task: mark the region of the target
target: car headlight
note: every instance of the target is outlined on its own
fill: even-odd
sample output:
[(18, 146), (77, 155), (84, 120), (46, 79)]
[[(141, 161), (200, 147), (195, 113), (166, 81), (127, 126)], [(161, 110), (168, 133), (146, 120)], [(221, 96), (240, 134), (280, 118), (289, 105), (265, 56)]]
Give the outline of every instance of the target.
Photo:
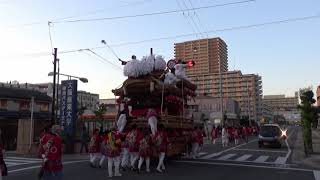
[(281, 130), (281, 137), (287, 137), (287, 130)]
[(263, 138), (263, 136), (259, 135), (258, 138)]

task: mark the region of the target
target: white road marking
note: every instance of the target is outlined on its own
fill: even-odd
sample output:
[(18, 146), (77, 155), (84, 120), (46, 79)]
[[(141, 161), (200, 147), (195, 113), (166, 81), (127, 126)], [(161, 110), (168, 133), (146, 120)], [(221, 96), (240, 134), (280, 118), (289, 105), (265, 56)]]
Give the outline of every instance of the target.
[[(13, 170), (9, 171), (7, 172), (9, 173), (17, 172), (33, 169), (39, 168), (41, 167), (39, 164), (38, 166), (34, 166), (23, 168)], [(72, 161), (64, 162), (63, 165), (72, 164), (84, 162), (88, 162), (88, 160), (80, 160), (76, 161)]]
[(37, 161), (41, 161), (41, 159), (35, 158), (28, 158), (18, 157), (8, 156), (4, 158), (7, 159), (7, 158), (10, 159), (24, 160), (28, 160)]
[(5, 162), (8, 167), (20, 164), (22, 163), (7, 162)]
[(209, 153), (207, 152), (202, 152), (198, 153), (199, 156), (203, 156)]
[(286, 158), (284, 157), (278, 157), (274, 163), (277, 164), (285, 164), (286, 162)]
[(228, 154), (226, 155), (225, 155), (221, 157), (217, 158), (217, 160), (227, 160), (237, 155), (235, 154)]
[(320, 180), (320, 171), (316, 170), (313, 171), (313, 172), (315, 179), (316, 180)]
[(287, 151), (282, 151), (268, 150), (264, 150), (260, 149), (262, 150), (258, 149), (233, 149), (236, 151), (246, 151), (261, 152), (265, 152), (280, 153), (287, 153)]
[(37, 163), (41, 162), (41, 160), (32, 158), (28, 158), (12, 157), (6, 157), (4, 160), (8, 167), (11, 167), (21, 165), (30, 164)]
[(202, 157), (199, 159), (210, 159), (214, 157), (218, 156), (225, 152), (228, 152), (229, 151), (245, 145), (256, 141), (259, 139), (255, 139), (253, 140), (252, 140), (247, 143), (242, 144), (232, 147), (228, 149), (223, 150), (219, 152), (210, 154)]
[(260, 168), (271, 169), (279, 169), (286, 170), (301, 171), (308, 172), (312, 172), (314, 171), (309, 169), (295, 168), (286, 167), (268, 166), (258, 165), (240, 164), (231, 163), (213, 162), (209, 162), (195, 161), (191, 161), (182, 160), (178, 161), (174, 161), (178, 163), (183, 163), (200, 164), (213, 165), (230, 166), (248, 167)]
[(254, 162), (261, 163), (266, 161), (269, 157), (270, 156), (259, 156), (258, 158), (254, 160)]
[(285, 163), (287, 161), (291, 153), (291, 149), (288, 143), (287, 139), (286, 138), (285, 142), (287, 146), (288, 150), (288, 151), (284, 159)]
[(42, 162), (37, 160), (38, 161), (33, 160), (35, 161), (26, 160), (22, 160), (14, 159), (8, 158), (10, 159), (4, 159), (5, 162), (8, 162), (6, 161), (11, 162), (16, 162), (29, 163), (33, 163)]
[(234, 160), (237, 161), (245, 161), (251, 157), (253, 156), (249, 154), (246, 154)]

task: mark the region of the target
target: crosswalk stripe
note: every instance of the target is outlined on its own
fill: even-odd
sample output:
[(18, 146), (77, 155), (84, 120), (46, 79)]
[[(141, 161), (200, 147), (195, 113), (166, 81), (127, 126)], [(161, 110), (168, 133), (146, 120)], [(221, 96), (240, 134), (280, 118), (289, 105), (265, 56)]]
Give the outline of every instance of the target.
[(236, 154), (228, 154), (224, 156), (218, 158), (218, 160), (227, 160), (231, 158), (232, 157), (236, 156)]
[(197, 154), (200, 156), (203, 156), (209, 153), (205, 152), (201, 152)]
[(211, 159), (212, 158), (220, 155), (220, 153), (211, 153), (213, 154), (209, 154), (200, 158), (201, 159)]
[(247, 154), (246, 154), (234, 160), (237, 161), (245, 161), (251, 157), (253, 155)]
[(259, 156), (258, 158), (254, 160), (254, 162), (261, 163), (266, 161), (269, 157), (270, 156)]
[(7, 166), (8, 165), (17, 165), (21, 163), (19, 163), (9, 162), (5, 162)]
[(30, 158), (16, 157), (7, 157), (4, 159), (10, 159), (23, 160), (30, 160), (37, 161), (41, 161), (41, 159), (34, 158)]
[(274, 163), (277, 164), (285, 164), (286, 160), (286, 158), (284, 157), (278, 157)]
[(37, 161), (33, 160), (34, 161), (28, 160), (24, 160), (10, 159), (4, 159), (5, 162), (15, 162), (28, 163), (37, 163), (41, 161)]

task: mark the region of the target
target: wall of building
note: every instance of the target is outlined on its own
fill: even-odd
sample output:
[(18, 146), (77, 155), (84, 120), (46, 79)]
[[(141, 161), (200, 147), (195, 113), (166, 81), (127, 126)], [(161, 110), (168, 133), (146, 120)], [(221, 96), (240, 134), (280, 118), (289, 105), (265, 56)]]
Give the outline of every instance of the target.
[(178, 59), (185, 60), (183, 61), (191, 60), (195, 61), (196, 65), (195, 67), (187, 69), (186, 73), (189, 75), (208, 73), (213, 73), (224, 72), (228, 71), (228, 57), (227, 46), (225, 42), (220, 38), (212, 38), (208, 39), (202, 39), (191, 41), (184, 42), (175, 44), (175, 58)]
[(83, 91), (78, 91), (78, 98), (77, 96), (78, 104), (78, 108), (85, 107), (89, 110), (90, 110), (94, 111), (98, 109), (99, 101), (99, 95)]
[(299, 103), (299, 98), (297, 93), (296, 92), (294, 97), (287, 97), (284, 95), (267, 95), (263, 97), (263, 103), (267, 105), (270, 108), (274, 115), (281, 116), (285, 118), (286, 120), (291, 121), (299, 121), (301, 118), (300, 112), (297, 107), (298, 107)]
[[(239, 102), (241, 116), (250, 116), (250, 120), (260, 120), (262, 116), (262, 84), (261, 77), (257, 75), (252, 74), (248, 74), (244, 75), (239, 71), (229, 71), (221, 74), (222, 83), (222, 98), (232, 99)], [(198, 86), (197, 91), (196, 91), (198, 95), (205, 95), (215, 97), (220, 97), (220, 79), (219, 74), (205, 74), (201, 75), (189, 76), (190, 80)], [(250, 103), (250, 109), (248, 107)]]

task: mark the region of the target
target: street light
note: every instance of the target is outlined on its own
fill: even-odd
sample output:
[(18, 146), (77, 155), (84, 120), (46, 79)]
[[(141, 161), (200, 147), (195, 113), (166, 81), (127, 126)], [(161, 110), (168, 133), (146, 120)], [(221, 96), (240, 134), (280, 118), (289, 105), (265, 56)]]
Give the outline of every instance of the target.
[[(76, 77), (78, 76), (69, 75), (61, 73), (57, 73), (55, 74), (59, 74), (59, 75), (68, 77), (68, 79), (74, 78), (78, 79), (82, 82), (84, 83), (88, 83), (88, 79), (83, 77)], [(54, 74), (54, 72), (50, 72), (49, 74), (48, 72), (48, 76), (53, 76)]]

